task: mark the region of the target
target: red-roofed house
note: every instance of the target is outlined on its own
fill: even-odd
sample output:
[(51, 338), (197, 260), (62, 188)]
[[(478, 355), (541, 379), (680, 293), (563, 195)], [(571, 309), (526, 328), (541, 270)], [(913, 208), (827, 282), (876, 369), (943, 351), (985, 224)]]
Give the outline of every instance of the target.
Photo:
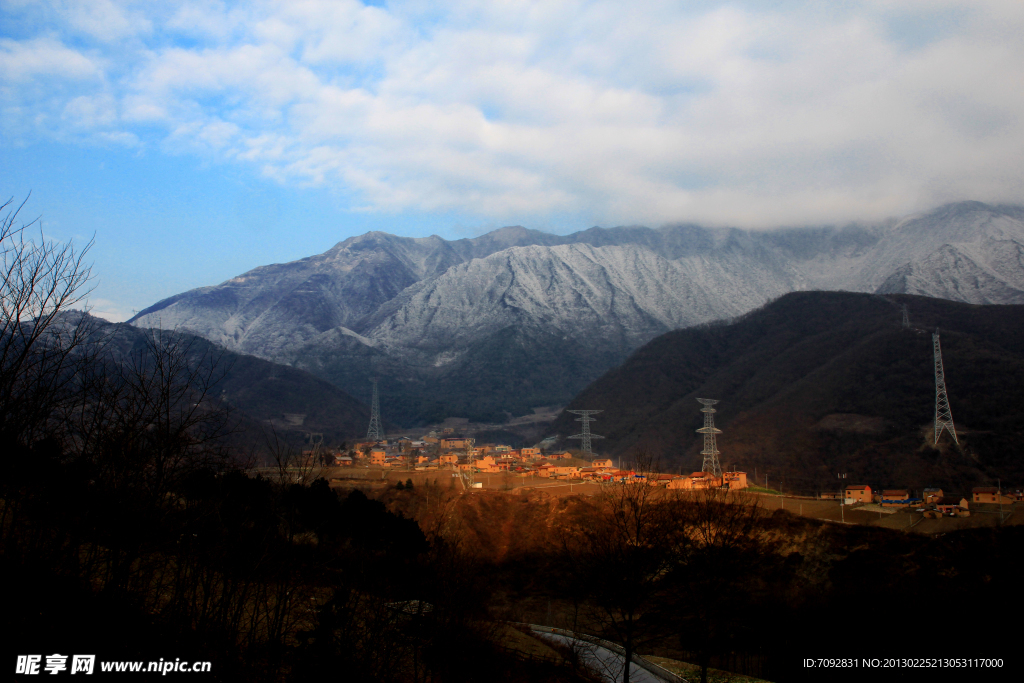
[(847, 502), (853, 502), (872, 503), (872, 491), (870, 486), (866, 485), (846, 486), (845, 493)]

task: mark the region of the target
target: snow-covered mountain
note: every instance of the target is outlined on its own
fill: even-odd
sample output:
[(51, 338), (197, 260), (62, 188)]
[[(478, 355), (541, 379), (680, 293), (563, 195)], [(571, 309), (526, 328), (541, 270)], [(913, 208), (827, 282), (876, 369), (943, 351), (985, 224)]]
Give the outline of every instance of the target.
[(437, 236), (415, 239), (374, 232), (348, 239), (322, 254), (294, 262), (260, 267), (219, 285), (192, 290), (157, 303), (133, 318), (134, 325), (187, 328), (228, 348), (308, 369), (360, 396), (366, 390), (371, 358), (382, 377), (383, 403), (397, 422), (462, 414), (486, 417), (565, 400), (648, 340), (668, 330), (739, 315), (790, 291), (816, 289), (913, 293), (976, 303), (1021, 303), (1024, 299), (1024, 209), (964, 202), (898, 221), (864, 225), (751, 231), (684, 225), (659, 228), (595, 228), (563, 237), (511, 226), (474, 239), (447, 241)]

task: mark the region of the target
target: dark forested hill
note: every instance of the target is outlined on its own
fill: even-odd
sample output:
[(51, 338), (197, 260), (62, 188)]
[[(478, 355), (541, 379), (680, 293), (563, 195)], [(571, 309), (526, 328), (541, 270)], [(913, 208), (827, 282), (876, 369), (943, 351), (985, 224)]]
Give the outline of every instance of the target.
[[(960, 490), (1001, 478), (1004, 484), (1024, 485), (1024, 305), (980, 306), (907, 295), (877, 295), (835, 292), (790, 293), (730, 324), (711, 324), (668, 333), (640, 348), (624, 364), (592, 384), (571, 402), (569, 409), (603, 409), (591, 430), (608, 438), (594, 443), (598, 452), (622, 455), (639, 442), (655, 446), (666, 466), (699, 470), (701, 457), (699, 397), (719, 399), (717, 418), (722, 464), (769, 476), (769, 484), (805, 493), (833, 486), (838, 472), (873, 486), (945, 486)], [(944, 434), (937, 448), (933, 447), (934, 387), (932, 332), (939, 327), (950, 403), (960, 442), (959, 449)], [(572, 415), (562, 414), (553, 427), (562, 437), (580, 431)], [(902, 304), (908, 307), (910, 328), (902, 328)]]
[[(328, 446), (365, 435), (369, 419), (369, 410), (367, 406), (336, 386), (305, 371), (251, 356), (226, 350), (202, 338), (186, 332), (157, 331), (157, 334), (180, 336), (190, 348), (190, 356), (206, 355), (216, 359), (215, 382), (209, 393), (241, 412), (242, 424), (251, 427), (260, 423), (269, 431), (271, 424), (280, 438), (293, 445), (301, 444), (303, 436), (311, 432), (323, 434)], [(110, 348), (116, 348), (122, 357), (145, 346), (152, 332), (125, 324), (110, 324), (97, 320), (101, 334)]]

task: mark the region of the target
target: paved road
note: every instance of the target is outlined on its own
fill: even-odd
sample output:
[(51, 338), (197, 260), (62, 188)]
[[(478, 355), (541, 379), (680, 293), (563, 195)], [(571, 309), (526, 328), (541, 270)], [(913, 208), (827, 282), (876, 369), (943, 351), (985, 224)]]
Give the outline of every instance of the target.
[[(582, 662), (590, 669), (599, 673), (603, 679), (611, 683), (616, 683), (622, 679), (622, 671), (624, 664), (624, 656), (603, 647), (576, 639), (565, 635), (534, 629), (534, 635), (563, 645), (578, 648)], [(665, 683), (664, 679), (659, 677), (631, 662), (630, 673), (630, 683)]]

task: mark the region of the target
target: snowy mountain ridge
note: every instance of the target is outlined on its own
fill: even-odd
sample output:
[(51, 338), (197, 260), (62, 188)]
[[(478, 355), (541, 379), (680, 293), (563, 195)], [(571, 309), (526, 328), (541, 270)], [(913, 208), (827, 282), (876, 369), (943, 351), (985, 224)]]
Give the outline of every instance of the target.
[[(324, 253), (293, 262), (259, 267), (219, 285), (192, 290), (157, 303), (131, 320), (136, 325), (186, 328), (230, 349), (305, 368), (341, 386), (355, 382), (358, 396), (370, 371), (368, 358), (405, 403), (432, 393), (452, 415), (486, 403), (486, 412), (518, 412), (543, 400), (565, 400), (642, 344), (665, 331), (742, 314), (788, 292), (817, 289), (920, 294), (974, 303), (1024, 303), (1024, 209), (963, 202), (895, 221), (864, 225), (755, 231), (694, 226), (594, 228), (563, 237), (512, 226), (473, 239), (409, 238), (374, 232), (346, 239)], [(411, 422), (422, 417), (422, 408), (396, 406)], [(554, 392), (549, 385), (556, 379), (566, 385)], [(450, 392), (463, 396), (452, 404)]]

